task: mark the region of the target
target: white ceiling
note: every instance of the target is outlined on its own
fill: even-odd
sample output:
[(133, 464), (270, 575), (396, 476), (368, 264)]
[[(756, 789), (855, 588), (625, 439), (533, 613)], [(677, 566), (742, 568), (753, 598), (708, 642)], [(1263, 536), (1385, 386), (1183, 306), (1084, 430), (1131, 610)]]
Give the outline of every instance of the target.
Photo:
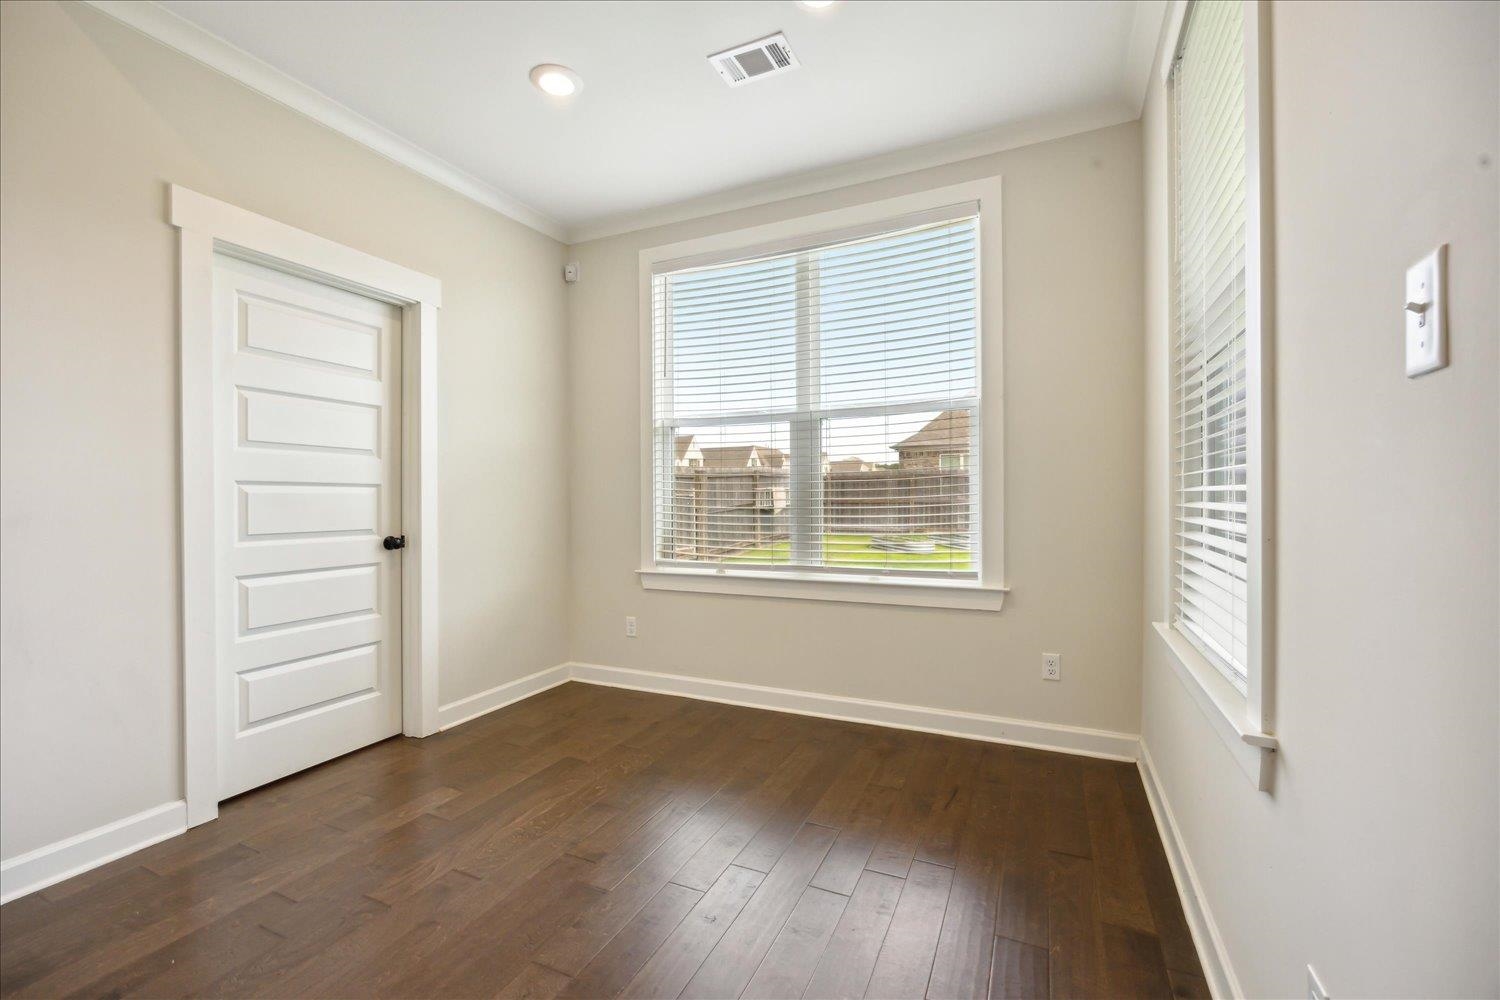
[[(333, 113), (316, 117), (345, 119), (394, 134), (371, 145), (406, 148), (438, 165), (423, 172), (494, 195), (483, 199), (563, 238), (576, 239), (635, 227), (666, 206), (961, 137), (984, 139), (1066, 122), (1088, 127), (1136, 118), (1165, 3), (1160, 0), (1074, 0), (1070, 2), (944, 2), (940, 0), (848, 0), (814, 13), (789, 0), (725, 2), (458, 2), (438, 0), (160, 0), (162, 6), (304, 85), (302, 105), (322, 94)], [(710, 69), (707, 54), (783, 30), (803, 67), (732, 90)], [(564, 102), (544, 97), (529, 84), (528, 70), (542, 61), (566, 64), (582, 75), (584, 90)], [(251, 83), (274, 74), (220, 45), (221, 59), (194, 54)], [(179, 23), (150, 33), (188, 51), (178, 36), (193, 29)]]

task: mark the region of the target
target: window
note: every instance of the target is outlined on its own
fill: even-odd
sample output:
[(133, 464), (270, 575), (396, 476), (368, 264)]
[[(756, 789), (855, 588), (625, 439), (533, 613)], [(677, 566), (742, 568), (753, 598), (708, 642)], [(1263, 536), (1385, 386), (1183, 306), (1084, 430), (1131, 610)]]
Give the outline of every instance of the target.
[(1172, 624), (1242, 696), (1249, 694), (1255, 671), (1260, 564), (1260, 445), (1261, 369), (1258, 163), (1251, 172), (1257, 146), (1251, 126), (1259, 120), (1246, 61), (1246, 26), (1255, 31), (1254, 8), (1224, 0), (1200, 0), (1189, 7), (1170, 81), (1173, 217), (1172, 465)]
[[(671, 261), (654, 266), (650, 278), (651, 560), (656, 568), (707, 568), (725, 574), (796, 573), (832, 578), (978, 581), (981, 555), (978, 205), (968, 204), (763, 250)], [(681, 463), (686, 441), (704, 458), (701, 467)]]

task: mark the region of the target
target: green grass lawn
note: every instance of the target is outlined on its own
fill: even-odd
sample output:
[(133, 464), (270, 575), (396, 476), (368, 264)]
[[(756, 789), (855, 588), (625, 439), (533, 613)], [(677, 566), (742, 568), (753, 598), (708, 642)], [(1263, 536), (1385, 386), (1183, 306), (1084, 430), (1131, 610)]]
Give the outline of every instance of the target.
[[(881, 551), (871, 547), (872, 535), (824, 534), (823, 539), (825, 565), (859, 567), (874, 569), (891, 568), (915, 569), (920, 568), (959, 572), (972, 570), (971, 556), (968, 551), (938, 545), (933, 553), (910, 553)], [(784, 540), (739, 553), (726, 559), (729, 563), (786, 563), (790, 557), (790, 541)]]

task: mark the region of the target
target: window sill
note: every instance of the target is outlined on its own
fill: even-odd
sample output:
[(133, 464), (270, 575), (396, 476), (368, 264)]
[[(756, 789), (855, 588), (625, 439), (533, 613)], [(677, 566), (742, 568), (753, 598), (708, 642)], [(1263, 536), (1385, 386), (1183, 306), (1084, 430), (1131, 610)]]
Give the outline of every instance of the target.
[(731, 595), (854, 603), (912, 606), (996, 612), (1001, 609), (1008, 588), (988, 586), (979, 583), (880, 578), (832, 578), (811, 574), (765, 572), (747, 573), (722, 573), (714, 570), (654, 569), (638, 570), (644, 589)]
[(1278, 745), (1276, 737), (1259, 731), (1247, 722), (1245, 699), (1186, 638), (1168, 623), (1156, 622), (1152, 625), (1168, 650), (1168, 659), (1178, 677), (1237, 763), (1259, 790), (1268, 792)]

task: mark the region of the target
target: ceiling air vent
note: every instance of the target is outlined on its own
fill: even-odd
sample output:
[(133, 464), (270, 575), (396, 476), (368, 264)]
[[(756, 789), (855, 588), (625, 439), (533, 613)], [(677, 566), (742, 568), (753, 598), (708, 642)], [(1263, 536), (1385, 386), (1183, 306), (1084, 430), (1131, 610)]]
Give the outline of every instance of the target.
[(779, 33), (708, 56), (710, 63), (723, 80), (731, 87), (737, 87), (752, 81), (790, 70), (800, 66), (784, 35)]

